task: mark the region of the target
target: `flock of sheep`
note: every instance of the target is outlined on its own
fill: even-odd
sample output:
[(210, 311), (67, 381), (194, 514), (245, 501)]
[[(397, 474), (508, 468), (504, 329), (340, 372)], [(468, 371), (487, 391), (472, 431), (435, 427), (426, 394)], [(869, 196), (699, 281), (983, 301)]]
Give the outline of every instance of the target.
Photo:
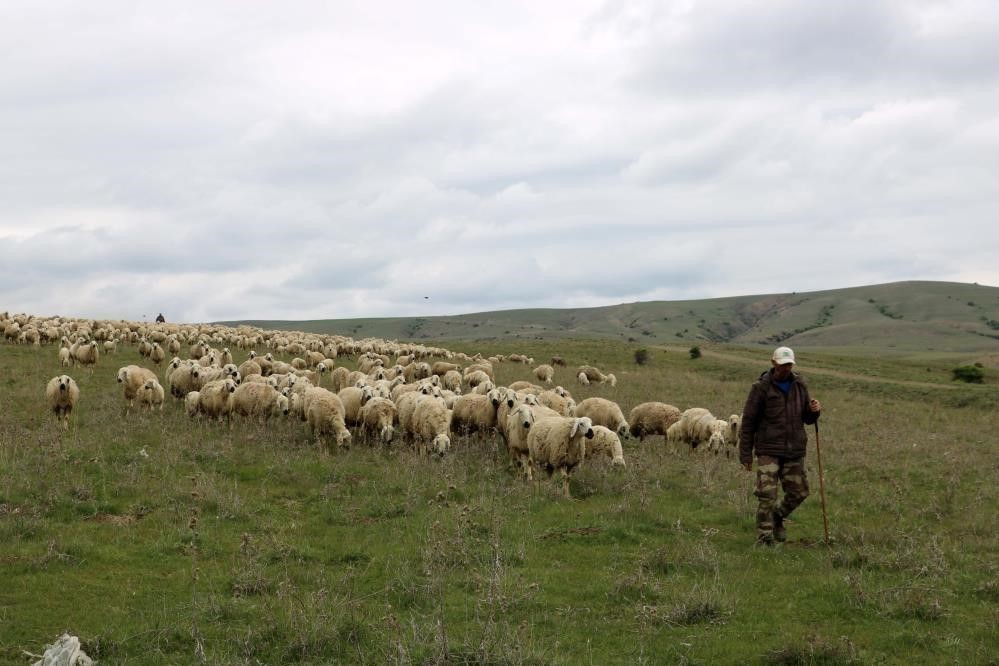
[[(582, 463), (599, 457), (624, 466), (622, 438), (662, 435), (669, 446), (699, 447), (730, 456), (738, 447), (739, 416), (721, 421), (704, 408), (681, 409), (661, 402), (645, 402), (632, 409), (627, 420), (618, 404), (600, 396), (576, 402), (566, 388), (554, 385), (554, 365), (566, 366), (561, 356), (533, 368), (531, 375), (545, 386), (524, 379), (503, 387), (496, 383), (495, 366), (504, 362), (534, 366), (534, 359), (521, 355), (471, 356), (437, 347), (374, 339), (218, 326), (153, 324), (33, 317), (0, 313), (0, 328), (8, 341), (37, 346), (59, 345), (58, 357), (64, 367), (95, 366), (102, 355), (115, 354), (120, 344), (135, 345), (140, 355), (156, 368), (163, 368), (163, 382), (154, 370), (138, 365), (121, 366), (116, 376), (127, 405), (162, 410), (167, 394), (182, 402), (189, 416), (215, 419), (248, 418), (298, 418), (318, 443), (330, 440), (345, 448), (354, 438), (389, 443), (399, 439), (418, 448), (420, 452), (446, 456), (454, 436), (476, 434), (501, 439), (519, 473), (531, 481), (536, 470), (561, 477), (563, 493), (569, 497), (569, 477)], [(72, 378), (65, 374), (51, 379), (46, 391), (50, 407), (65, 427), (81, 392)], [(574, 374), (579, 384), (616, 384), (616, 377), (591, 366), (580, 366)], [(247, 360), (236, 366), (229, 348), (247, 350)], [(355, 359), (355, 371), (342, 365), (344, 359)]]

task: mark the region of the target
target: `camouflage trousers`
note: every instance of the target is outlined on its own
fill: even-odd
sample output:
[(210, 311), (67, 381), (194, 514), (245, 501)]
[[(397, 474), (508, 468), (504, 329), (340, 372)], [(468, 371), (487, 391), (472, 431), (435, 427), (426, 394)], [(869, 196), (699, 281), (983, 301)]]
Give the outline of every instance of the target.
[[(758, 536), (762, 539), (772, 539), (774, 535), (774, 516), (775, 512), (783, 520), (808, 497), (809, 491), (803, 458), (792, 459), (761, 455), (757, 459), (757, 485), (754, 493), (759, 500), (757, 515)], [(778, 482), (783, 486), (784, 496), (778, 507), (777, 501), (778, 491)]]

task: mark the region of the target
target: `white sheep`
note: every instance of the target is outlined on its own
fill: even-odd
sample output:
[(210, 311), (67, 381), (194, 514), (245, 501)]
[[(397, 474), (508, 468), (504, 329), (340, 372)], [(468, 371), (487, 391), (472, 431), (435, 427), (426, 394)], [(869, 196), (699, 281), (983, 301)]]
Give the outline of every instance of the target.
[(461, 394), (462, 388), (462, 378), (461, 373), (456, 370), (448, 370), (442, 377), (442, 386), (447, 389)]
[(464, 375), (465, 382), (469, 387), (474, 388), (483, 383), (493, 381), (488, 374), (481, 370), (477, 370)]
[(198, 414), (199, 410), (200, 394), (198, 391), (189, 391), (184, 395), (185, 407), (187, 414), (192, 417)]
[(528, 434), (528, 445), (529, 453), (528, 470), (529, 479), (532, 475), (531, 470), (538, 465), (550, 477), (557, 471), (561, 472), (564, 497), (570, 498), (569, 479), (570, 475), (585, 458), (586, 447), (583, 439), (594, 438), (592, 422), (589, 418), (554, 417), (538, 419), (530, 428)]
[(135, 399), (147, 381), (150, 379), (157, 380), (156, 376), (154, 372), (148, 369), (135, 365), (130, 365), (119, 368), (117, 375), (117, 382), (123, 385), (123, 395), (128, 404), (128, 408), (131, 408)]
[(349, 446), (351, 436), (344, 421), (344, 407), (338, 396), (321, 387), (314, 387), (307, 390), (303, 397), (303, 409), (310, 432), (316, 439), (317, 444), (322, 443), (322, 434), (332, 434), (336, 442), (337, 446), (345, 448)]
[(508, 451), (511, 457), (528, 480), (532, 479), (529, 463), (528, 432), (536, 420), (535, 414), (528, 405), (519, 405), (506, 416), (504, 430)]
[(605, 457), (610, 459), (613, 465), (618, 466), (625, 466), (622, 443), (618, 435), (610, 429), (600, 425), (593, 425), (594, 437), (587, 443), (586, 450), (586, 457), (588, 460), (598, 457)]
[(487, 394), (490, 391), (497, 388), (492, 381), (487, 380), (471, 388), (470, 393), (473, 393), (483, 395)]
[(68, 429), (68, 420), (79, 399), (79, 389), (75, 381), (69, 375), (61, 375), (51, 379), (46, 386), (46, 395), (51, 409), (62, 422), (64, 429)]
[(212, 418), (221, 418), (229, 414), (231, 396), (238, 387), (232, 378), (227, 379), (215, 380), (204, 384), (199, 390), (198, 411)]
[(64, 367), (68, 367), (72, 365), (72, 361), (71, 354), (69, 348), (61, 347), (58, 352), (58, 356), (60, 365)]
[(589, 385), (590, 382), (587, 376), (584, 372), (580, 372), (577, 376), (577, 381), (582, 385)]
[(254, 382), (242, 382), (234, 391), (231, 398), (231, 411), (242, 416), (257, 417), (263, 419), (289, 413), (289, 399), (279, 391), (266, 383)]
[(536, 367), (533, 371), (534, 375), (537, 379), (546, 383), (547, 384), (553, 384), (554, 369), (551, 365), (543, 364)]
[(361, 424), (361, 410), (368, 400), (374, 397), (374, 393), (371, 387), (358, 388), (354, 387), (347, 387), (337, 393), (344, 408), (344, 417), (345, 423), (349, 426), (356, 426)]
[(450, 449), (450, 428), (453, 411), (447, 409), (439, 398), (425, 397), (417, 402), (414, 417), (414, 433), (420, 443), (420, 454), (431, 452), (442, 456)]
[(163, 388), (156, 378), (152, 377), (147, 379), (141, 388), (137, 395), (140, 405), (145, 405), (149, 407), (150, 411), (157, 407), (162, 411), (165, 393)]
[(494, 389), (485, 395), (469, 394), (459, 396), (454, 402), (453, 425), (456, 431), (467, 435), (473, 432), (489, 433), (496, 425), (497, 410), (503, 397), (498, 389)]
[(702, 444), (707, 444), (709, 450), (720, 449), (724, 444), (725, 433), (728, 427), (727, 422), (721, 421), (726, 427), (720, 430), (715, 418), (706, 408), (691, 408), (684, 411), (679, 422), (679, 438), (693, 449)]
[(380, 437), (381, 441), (387, 444), (391, 442), (394, 436), (393, 424), (397, 413), (396, 406), (391, 400), (376, 396), (365, 403), (361, 411), (361, 424), (364, 431), (370, 436)]
[(574, 409), (578, 406), (570, 399), (565, 398), (552, 390), (547, 390), (537, 395), (538, 403), (545, 406), (549, 407), (557, 412), (562, 416), (574, 416)]
[(538, 395), (545, 390), (544, 387), (536, 385), (528, 381), (521, 380), (513, 382), (508, 387), (518, 392), (526, 392)]
[(100, 354), (98, 346), (96, 342), (87, 342), (81, 338), (69, 348), (75, 364), (84, 365), (95, 365), (98, 363)]
[(662, 435), (665, 441), (667, 429), (673, 424), (680, 420), (681, 412), (677, 407), (661, 402), (652, 401), (639, 404), (631, 410), (629, 415), (630, 433), (632, 437), (637, 437), (641, 443), (646, 436)]
[(581, 417), (589, 417), (594, 425), (602, 425), (609, 428), (622, 437), (627, 437), (629, 433), (629, 424), (625, 419), (622, 411), (617, 403), (600, 397), (590, 397), (577, 404), (575, 410), (575, 415)]

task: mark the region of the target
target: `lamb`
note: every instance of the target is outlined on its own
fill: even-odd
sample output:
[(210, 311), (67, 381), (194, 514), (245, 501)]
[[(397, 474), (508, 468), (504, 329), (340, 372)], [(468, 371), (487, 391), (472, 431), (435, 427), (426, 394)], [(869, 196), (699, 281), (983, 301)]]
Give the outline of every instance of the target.
[(413, 420), (413, 430), (420, 443), (420, 454), (431, 452), (443, 456), (450, 448), (450, 429), (453, 412), (447, 409), (441, 400), (435, 398), (425, 397), (417, 402)]
[(679, 421), (681, 416), (681, 411), (675, 406), (660, 402), (646, 402), (638, 405), (632, 409), (629, 415), (631, 437), (637, 437), (641, 443), (645, 436), (662, 435), (665, 441), (667, 429), (673, 424)]
[(470, 393), (481, 394), (483, 395), (496, 388), (492, 381), (487, 380), (471, 388)]
[(586, 458), (591, 459), (602, 456), (610, 458), (613, 465), (618, 466), (625, 466), (622, 443), (618, 435), (610, 429), (600, 425), (594, 425), (593, 428), (594, 435), (591, 441), (587, 444), (586, 451)]
[(198, 414), (199, 410), (200, 394), (198, 391), (189, 391), (184, 396), (186, 413), (192, 417)]
[(561, 472), (563, 495), (570, 499), (569, 478), (574, 469), (585, 459), (586, 446), (583, 440), (594, 438), (593, 424), (589, 418), (557, 417), (538, 419), (528, 430), (528, 447), (529, 451), (528, 470), (528, 478), (532, 477), (533, 466), (540, 466), (550, 478), (556, 470)]
[(529, 464), (529, 449), (527, 440), (529, 431), (536, 420), (535, 414), (528, 405), (520, 405), (506, 416), (504, 430), (507, 447), (511, 457), (529, 481), (532, 477)]
[(373, 390), (369, 387), (359, 388), (351, 387), (347, 387), (338, 392), (338, 396), (344, 408), (344, 417), (345, 423), (349, 426), (356, 426), (361, 424), (361, 412), (362, 408), (374, 395)]
[(198, 411), (212, 418), (221, 418), (229, 414), (231, 395), (236, 391), (236, 383), (232, 378), (221, 380), (214, 380), (203, 385), (199, 390)]
[(551, 365), (543, 364), (533, 369), (533, 372), (536, 378), (548, 384), (553, 384), (554, 369)]
[(496, 425), (497, 410), (501, 401), (501, 394), (497, 388), (485, 395), (473, 394), (462, 395), (455, 399), (453, 421), (455, 430), (468, 434), (472, 432), (490, 432)]
[(156, 406), (162, 411), (165, 393), (163, 388), (156, 378), (148, 378), (142, 386), (137, 396), (141, 405), (147, 405), (151, 412)]
[(231, 411), (239, 415), (264, 419), (279, 415), (288, 415), (290, 408), (288, 397), (266, 383), (244, 382), (237, 387), (231, 398)]
[(351, 437), (344, 421), (344, 407), (337, 395), (321, 387), (312, 387), (303, 395), (303, 407), (310, 433), (315, 436), (317, 445), (322, 442), (322, 436), (328, 433), (333, 435), (338, 447), (348, 448)]
[(117, 375), (117, 380), (123, 387), (123, 395), (128, 404), (128, 408), (131, 408), (135, 399), (143, 388), (146, 382), (150, 379), (156, 380), (156, 376), (153, 371), (134, 365), (128, 365), (119, 369)]
[(622, 437), (627, 437), (629, 433), (629, 425), (617, 403), (600, 397), (592, 397), (582, 401), (576, 406), (575, 415), (581, 417), (589, 417), (593, 424), (606, 426)]
[(58, 356), (59, 360), (61, 366), (66, 367), (71, 366), (72, 362), (70, 351), (67, 347), (61, 347), (58, 352)]
[(48, 383), (46, 389), (46, 395), (51, 409), (62, 422), (64, 429), (68, 429), (68, 420), (79, 399), (79, 389), (75, 381), (69, 375), (62, 375), (53, 378)]
[(580, 372), (577, 376), (578, 382), (582, 385), (589, 385), (590, 382), (587, 376), (584, 372)]
[(732, 452), (737, 452), (739, 448), (740, 444), (741, 415), (737, 414), (731, 414), (728, 419), (729, 429), (727, 440), (728, 445), (732, 451), (727, 451), (726, 454), (730, 456)]
[(708, 426), (709, 438), (707, 450), (717, 455), (725, 451), (727, 456), (729, 453), (727, 446), (730, 426), (729, 421), (721, 419), (714, 419)]
[(598, 369), (592, 366), (584, 365), (577, 368), (577, 376), (581, 374), (585, 375), (588, 382), (593, 383), (591, 382), (604, 383), (606, 380), (606, 376)]
[(375, 397), (365, 403), (361, 411), (361, 424), (365, 432), (370, 435), (377, 436), (386, 444), (390, 443), (394, 436), (393, 424), (397, 413), (396, 406), (392, 401), (385, 398)]
[(103, 344), (105, 354), (110, 355), (117, 353), (117, 342), (113, 339), (104, 342), (104, 346)]

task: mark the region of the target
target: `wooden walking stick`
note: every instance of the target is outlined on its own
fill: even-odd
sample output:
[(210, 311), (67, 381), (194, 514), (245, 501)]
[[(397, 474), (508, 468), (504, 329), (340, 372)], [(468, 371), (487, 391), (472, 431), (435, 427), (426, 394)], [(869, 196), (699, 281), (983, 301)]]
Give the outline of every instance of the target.
[(830, 542), (824, 485), (824, 475), (822, 465), (818, 421), (814, 423), (816, 439), (816, 449), (819, 473), (820, 495), (825, 539), (826, 545)]

